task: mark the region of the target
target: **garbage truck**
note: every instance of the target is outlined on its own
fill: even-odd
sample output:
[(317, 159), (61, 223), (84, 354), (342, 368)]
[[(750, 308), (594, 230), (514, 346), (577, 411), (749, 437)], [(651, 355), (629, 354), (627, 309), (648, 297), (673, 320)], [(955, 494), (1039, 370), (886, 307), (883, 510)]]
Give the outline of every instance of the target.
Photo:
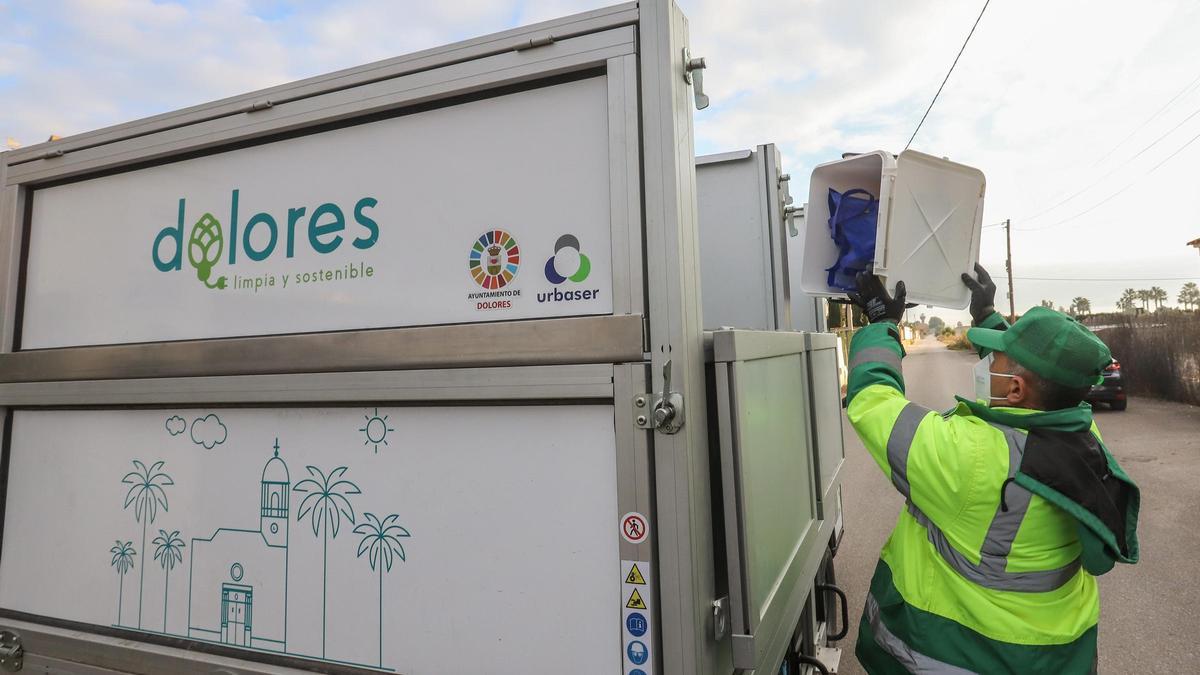
[(704, 674), (828, 671), (837, 656), (822, 649), (845, 630), (845, 599), (832, 576), (842, 448), (835, 351), (829, 335), (793, 329), (777, 288), (764, 295), (773, 324), (724, 319), (701, 300), (704, 268), (728, 264), (704, 252), (691, 119), (704, 105), (705, 60), (690, 51), (687, 20), (670, 0), (642, 0), (498, 33), (0, 154), (0, 668), (41, 673), (273, 673), (294, 672)]

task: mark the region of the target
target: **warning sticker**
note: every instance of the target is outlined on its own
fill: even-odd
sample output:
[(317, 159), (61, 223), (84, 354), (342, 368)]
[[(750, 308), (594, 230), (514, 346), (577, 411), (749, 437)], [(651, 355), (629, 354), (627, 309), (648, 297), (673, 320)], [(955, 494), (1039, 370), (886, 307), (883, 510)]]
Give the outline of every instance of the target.
[[(652, 618), (654, 614), (651, 604), (653, 598), (652, 569), (647, 561), (622, 560), (621, 567), (622, 639), (621, 643), (624, 666), (623, 675), (643, 675), (654, 672), (653, 649), (654, 642)], [(622, 521), (623, 534), (625, 534), (625, 523), (628, 517)], [(641, 516), (637, 513), (628, 515)], [(642, 530), (643, 539), (646, 533)]]
[(635, 588), (630, 595), (628, 600), (626, 603), (626, 608), (635, 609), (640, 609), (645, 610), (647, 607), (641, 595)]
[(638, 585), (645, 585), (646, 583), (645, 579), (636, 563), (634, 563), (632, 569), (626, 577), (624, 583)]
[(642, 514), (635, 512), (630, 512), (623, 517), (621, 523), (621, 532), (623, 537), (629, 542), (633, 544), (640, 544), (644, 542), (649, 534), (647, 520)]

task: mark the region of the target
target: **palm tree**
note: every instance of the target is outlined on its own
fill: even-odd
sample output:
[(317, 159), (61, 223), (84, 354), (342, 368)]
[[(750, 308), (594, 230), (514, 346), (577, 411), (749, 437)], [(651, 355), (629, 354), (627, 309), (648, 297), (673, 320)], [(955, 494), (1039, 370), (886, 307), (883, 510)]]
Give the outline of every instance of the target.
[(1120, 309), (1131, 313), (1134, 311), (1138, 294), (1136, 290), (1131, 288), (1126, 288), (1117, 303), (1118, 309)]
[(405, 552), (400, 538), (407, 538), (411, 536), (408, 530), (396, 523), (399, 516), (395, 514), (388, 515), (382, 522), (374, 513), (364, 512), (363, 515), (367, 522), (355, 526), (354, 533), (363, 535), (358, 548), (357, 556), (362, 557), (364, 553), (369, 553), (368, 559), (372, 570), (378, 570), (379, 580), (379, 668), (383, 669), (382, 654), (382, 626), (383, 614), (382, 591), (384, 570), (390, 572), (396, 556), (402, 561), (406, 560)]
[(1142, 303), (1143, 309), (1149, 311), (1149, 303), (1152, 298), (1152, 295), (1150, 291), (1144, 289), (1136, 291), (1138, 298)]
[(1188, 282), (1183, 285), (1178, 297), (1177, 301), (1186, 308), (1192, 308), (1200, 306), (1200, 287), (1194, 282)]
[[(158, 461), (148, 468), (139, 460), (133, 460), (135, 470), (125, 475), (121, 483), (131, 485), (125, 499), (124, 508), (128, 509), (132, 504), (135, 508), (135, 521), (142, 523), (142, 543), (141, 550), (145, 550), (146, 529), (148, 524), (153, 522), (161, 505), (162, 511), (167, 511), (168, 505), (164, 487), (174, 485), (173, 479), (159, 470), (164, 466), (165, 461)], [(139, 594), (138, 629), (142, 628), (142, 599), (144, 588), (144, 579), (145, 565), (140, 569)]]
[(109, 550), (112, 555), (112, 559), (111, 566), (115, 567), (120, 577), (118, 601), (118, 618), (117, 625), (121, 626), (121, 621), (123, 593), (123, 580), (125, 575), (134, 565), (134, 559), (136, 552), (132, 547), (132, 541), (126, 542), (116, 540), (115, 545)]
[(1157, 309), (1161, 310), (1164, 302), (1168, 300), (1169, 296), (1165, 290), (1157, 286), (1150, 288), (1151, 300), (1155, 302)]
[(1086, 297), (1078, 296), (1071, 301), (1070, 310), (1073, 315), (1081, 315), (1089, 313), (1091, 309), (1090, 302)]
[(182, 549), (185, 545), (184, 541), (180, 538), (178, 530), (168, 533), (160, 528), (160, 535), (151, 542), (156, 545), (154, 559), (159, 560), (165, 572), (164, 591), (163, 633), (166, 633), (167, 611), (167, 602), (169, 587), (169, 573), (176, 563), (182, 562)]
[(353, 482), (342, 479), (348, 468), (344, 466), (335, 468), (327, 475), (318, 468), (310, 465), (306, 467), (311, 477), (298, 482), (293, 486), (293, 490), (305, 494), (300, 504), (297, 519), (301, 522), (309, 513), (314, 536), (321, 536), (323, 543), (322, 640), (322, 658), (325, 658), (327, 593), (327, 553), (330, 534), (336, 539), (343, 515), (353, 524), (355, 520), (354, 510), (347, 496), (361, 494), (361, 490)]

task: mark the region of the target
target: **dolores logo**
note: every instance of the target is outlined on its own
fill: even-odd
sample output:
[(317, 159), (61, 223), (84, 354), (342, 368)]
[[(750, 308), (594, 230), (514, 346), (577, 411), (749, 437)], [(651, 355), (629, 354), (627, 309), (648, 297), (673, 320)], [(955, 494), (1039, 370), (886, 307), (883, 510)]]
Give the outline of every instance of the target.
[(521, 290), (507, 287), (515, 278), (520, 268), (520, 248), (515, 237), (502, 229), (494, 229), (481, 234), (471, 248), (468, 259), (468, 269), (476, 284), (485, 290), (468, 294), (468, 300), (474, 302), (477, 310), (511, 309), (513, 305), (513, 298), (520, 298)]
[[(583, 283), (591, 273), (591, 260), (582, 253), (580, 243), (577, 237), (571, 234), (564, 234), (556, 241), (554, 253), (546, 262), (544, 272), (546, 279), (557, 287), (567, 282)], [(599, 289), (573, 290), (563, 290), (556, 288), (549, 291), (537, 293), (538, 303), (590, 300), (597, 298), (599, 294)]]
[(496, 229), (485, 233), (478, 238), (471, 250), (468, 263), (471, 274), (478, 285), (487, 290), (498, 290), (509, 284), (518, 273), (520, 262), (520, 250), (515, 238), (504, 230)]
[[(344, 244), (348, 226), (346, 214), (335, 202), (318, 205), (309, 215), (305, 206), (287, 208), (285, 222), (266, 212), (256, 213), (246, 221), (239, 241), (239, 189), (231, 191), (228, 229), (210, 212), (204, 213), (192, 226), (185, 246), (186, 199), (179, 198), (177, 226), (164, 228), (157, 234), (152, 247), (152, 261), (160, 272), (181, 271), (185, 247), (189, 264), (196, 270), (198, 280), (211, 289), (227, 289), (227, 276), (213, 277), (214, 267), (221, 262), (228, 242), (228, 255), (225, 261), (229, 266), (237, 265), (239, 252), (252, 262), (262, 262), (275, 255), (281, 240), (284, 257), (291, 260), (295, 255), (297, 237), (319, 255), (334, 253)], [(358, 250), (368, 250), (378, 242), (379, 224), (366, 213), (378, 205), (376, 198), (364, 197), (356, 202), (352, 210), (353, 220), (362, 229), (349, 245)], [(351, 278), (371, 276), (366, 265), (349, 265), (346, 270), (317, 270), (283, 277), (297, 284), (339, 279), (342, 275)], [(275, 284), (274, 274), (249, 278), (234, 275), (233, 288), (255, 288)]]

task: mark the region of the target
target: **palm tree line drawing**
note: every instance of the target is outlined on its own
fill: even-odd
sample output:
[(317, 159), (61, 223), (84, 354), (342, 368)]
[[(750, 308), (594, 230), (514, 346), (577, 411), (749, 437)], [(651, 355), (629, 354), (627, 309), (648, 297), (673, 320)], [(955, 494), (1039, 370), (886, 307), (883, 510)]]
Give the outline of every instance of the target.
[(112, 555), (111, 566), (115, 568), (120, 578), (118, 598), (118, 604), (117, 625), (121, 625), (122, 618), (123, 584), (124, 576), (134, 565), (134, 559), (136, 552), (132, 546), (132, 541), (123, 542), (116, 539), (115, 545), (109, 550)]
[(163, 632), (166, 632), (169, 583), (170, 572), (176, 564), (182, 562), (182, 549), (186, 546), (178, 530), (168, 533), (160, 528), (159, 535), (151, 542), (156, 545), (154, 559), (159, 561), (165, 573), (164, 586)]
[(317, 467), (310, 465), (305, 467), (311, 476), (293, 485), (293, 491), (305, 494), (301, 502), (297, 516), (298, 521), (302, 521), (308, 514), (314, 536), (320, 537), (323, 543), (322, 624), (322, 658), (326, 657), (326, 629), (328, 574), (328, 545), (331, 531), (334, 538), (338, 535), (343, 515), (351, 524), (355, 524), (355, 514), (348, 496), (361, 494), (360, 488), (354, 483), (342, 478), (349, 469), (344, 466), (338, 467), (326, 474)]
[[(161, 470), (166, 462), (160, 460), (148, 467), (136, 458), (132, 462), (136, 470), (127, 473), (122, 479), (121, 483), (130, 485), (125, 498), (124, 508), (134, 507), (135, 521), (142, 524), (142, 540), (141, 551), (145, 551), (147, 526), (155, 521), (159, 507), (164, 511), (168, 511), (168, 502), (164, 487), (174, 485), (173, 479)], [(138, 628), (142, 629), (142, 617), (144, 586), (145, 564), (140, 568), (138, 611)]]
[[(338, 466), (329, 471), (310, 465), (305, 467), (309, 476), (290, 485), (286, 475), (268, 477), (265, 469), (262, 484), (262, 521), (259, 530), (220, 528), (216, 532), (247, 533), (265, 537), (280, 532), (266, 544), (287, 551), (286, 525), (288, 506), (286, 498), (276, 498), (275, 484), (284, 497), (290, 491), (303, 496), (295, 512), (297, 522), (307, 522), (322, 548), (322, 577), (321, 660), (327, 660), (329, 544), (336, 541), (345, 521), (359, 537), (356, 557), (364, 559), (377, 579), (378, 595), (378, 661), (371, 665), (383, 670), (383, 582), (385, 573), (390, 573), (397, 560), (407, 561), (403, 540), (413, 536), (394, 513), (382, 518), (371, 512), (355, 513), (354, 497), (364, 494), (358, 484), (348, 478), (348, 466)], [(122, 509), (131, 510), (142, 531), (142, 552), (146, 551), (149, 528), (168, 507), (167, 487), (175, 486), (175, 480), (164, 470), (165, 462), (161, 460), (150, 463), (133, 458), (133, 469), (123, 476), (121, 483), (127, 487)], [(171, 572), (184, 562), (184, 553), (189, 551), (188, 580), (188, 626), (181, 637), (226, 642), (225, 635), (220, 638), (194, 634), (192, 590), (197, 582), (196, 574), (197, 546), (212, 539), (192, 537), (193, 546), (189, 547), (180, 531), (158, 528), (158, 535), (152, 540), (153, 553), (163, 572), (163, 616), (161, 632), (167, 635)], [(118, 539), (110, 549), (111, 565), (119, 576), (116, 626), (134, 628), (123, 624), (123, 585), (126, 574), (133, 570), (138, 551), (132, 542)], [(138, 612), (137, 629), (145, 630), (143, 618), (145, 567), (144, 563), (139, 571)], [(242, 564), (238, 562), (233, 580), (258, 598), (258, 585), (241, 579)], [(290, 649), (285, 639), (280, 643), (281, 651), (306, 656)], [(279, 463), (279, 443), (276, 439), (274, 459), (267, 462)], [(286, 624), (286, 599), (279, 615)], [(250, 634), (250, 621), (245, 620), (247, 641)], [(287, 573), (283, 570), (285, 597)], [(234, 646), (252, 646), (248, 642)]]
[(362, 535), (358, 548), (357, 557), (363, 557), (364, 553), (368, 554), (368, 560), (373, 571), (377, 570), (379, 578), (379, 660), (378, 665), (382, 669), (383, 587), (383, 577), (384, 571), (390, 572), (396, 557), (401, 561), (407, 560), (401, 538), (411, 537), (410, 532), (404, 527), (398, 524), (399, 514), (390, 514), (381, 521), (374, 513), (364, 512), (365, 521), (355, 527), (354, 533)]

